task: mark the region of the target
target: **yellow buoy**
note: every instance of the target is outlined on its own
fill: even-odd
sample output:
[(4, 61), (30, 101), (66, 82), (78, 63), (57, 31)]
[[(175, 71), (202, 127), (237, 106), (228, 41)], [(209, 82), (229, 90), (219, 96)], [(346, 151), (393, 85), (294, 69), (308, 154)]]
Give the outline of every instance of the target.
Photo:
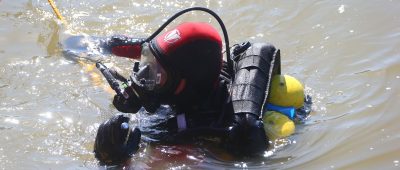
[(289, 136), (295, 132), (295, 125), (293, 121), (283, 114), (278, 112), (272, 111), (268, 111), (263, 115), (264, 128), (267, 135), (271, 140), (278, 138), (288, 137)]
[(304, 102), (304, 90), (303, 86), (298, 80), (291, 76), (287, 75), (275, 75), (272, 79), (269, 97), (268, 102), (275, 105), (279, 106), (288, 107), (292, 107), (299, 108), (303, 106)]

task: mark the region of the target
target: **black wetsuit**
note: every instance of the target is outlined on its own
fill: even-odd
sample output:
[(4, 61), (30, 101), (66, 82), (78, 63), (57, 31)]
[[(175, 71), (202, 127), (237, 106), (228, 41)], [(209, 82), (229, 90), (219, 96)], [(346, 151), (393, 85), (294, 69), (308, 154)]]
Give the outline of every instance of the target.
[[(143, 133), (155, 140), (159, 142), (174, 143), (178, 143), (189, 140), (201, 136), (214, 136), (222, 138), (225, 146), (230, 147), (234, 147), (238, 153), (253, 154), (258, 154), (263, 152), (268, 147), (268, 138), (265, 134), (261, 118), (262, 108), (266, 100), (271, 76), (280, 72), (279, 60), (277, 51), (274, 46), (267, 44), (254, 44), (246, 43), (238, 47), (234, 55), (234, 73), (228, 74), (227, 63), (224, 63), (219, 79), (218, 86), (214, 92), (209, 95), (207, 99), (189, 106), (185, 105), (183, 110), (179, 105), (170, 105), (170, 107), (162, 107), (156, 112), (173, 112), (173, 115), (164, 121), (155, 121), (146, 126), (142, 126)], [(130, 102), (114, 100), (114, 104), (119, 111), (129, 110)]]
[[(179, 110), (173, 106), (162, 106), (156, 111), (157, 116), (153, 116), (153, 118), (146, 120), (146, 123), (139, 123), (139, 127), (143, 133), (145, 135), (155, 141), (163, 143), (180, 143), (193, 140), (194, 138), (208, 136), (225, 138), (227, 135), (227, 128), (232, 124), (234, 115), (228, 87), (231, 81), (230, 77), (226, 72), (226, 64), (224, 63), (223, 73), (220, 75), (218, 88), (204, 101), (192, 106), (188, 112), (179, 114), (175, 111)], [(147, 113), (143, 108), (140, 112)]]

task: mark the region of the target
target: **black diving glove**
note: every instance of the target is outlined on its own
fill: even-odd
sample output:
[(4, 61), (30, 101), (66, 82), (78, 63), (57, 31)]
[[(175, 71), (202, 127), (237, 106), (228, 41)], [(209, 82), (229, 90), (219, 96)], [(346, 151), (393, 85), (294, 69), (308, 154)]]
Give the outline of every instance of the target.
[(234, 122), (232, 126), (231, 125), (228, 134), (227, 149), (234, 154), (242, 156), (252, 156), (263, 155), (267, 149), (269, 144), (268, 141), (269, 141), (265, 133), (263, 122), (256, 115), (248, 113), (241, 113), (235, 115)]
[(133, 96), (131, 96), (127, 99), (124, 98), (124, 96), (118, 94), (116, 95), (115, 95), (113, 100), (113, 104), (118, 111), (126, 113), (136, 113), (141, 108), (141, 104), (139, 100), (135, 95)]
[(129, 159), (138, 151), (141, 138), (141, 131), (137, 128), (129, 124), (131, 118), (122, 114), (117, 114), (101, 124), (98, 129), (94, 144), (94, 150), (95, 156), (99, 161), (101, 165), (117, 165), (122, 164)]
[[(160, 103), (158, 101), (156, 97), (152, 96), (154, 94), (138, 89), (141, 87), (136, 86), (136, 90), (138, 94), (142, 97), (139, 98), (133, 90), (133, 87), (128, 87), (123, 90), (130, 96), (126, 99), (123, 95), (119, 94), (115, 95), (113, 100), (113, 104), (117, 109), (118, 111), (126, 113), (137, 113), (140, 108), (144, 107), (147, 112), (151, 113), (155, 113), (158, 108), (160, 107)], [(136, 85), (131, 85), (134, 86)]]
[(110, 69), (100, 62), (96, 62), (96, 66), (105, 78), (112, 89), (118, 94), (114, 96), (113, 104), (119, 111), (127, 113), (135, 113), (140, 109), (141, 105), (141, 103), (138, 97), (131, 87), (128, 85), (128, 80), (124, 77), (114, 70)]

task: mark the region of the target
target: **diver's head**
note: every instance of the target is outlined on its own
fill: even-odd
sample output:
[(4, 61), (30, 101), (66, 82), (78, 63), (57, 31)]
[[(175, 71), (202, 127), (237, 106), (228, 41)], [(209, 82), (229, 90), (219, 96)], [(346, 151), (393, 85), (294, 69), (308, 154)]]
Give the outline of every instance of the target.
[(101, 165), (118, 165), (123, 163), (130, 159), (134, 153), (136, 153), (139, 148), (139, 145), (141, 134), (140, 130), (137, 128), (132, 128), (129, 124), (130, 117), (121, 114), (117, 114), (108, 120), (104, 122), (99, 126), (94, 145), (94, 150), (95, 156), (99, 161)]
[[(216, 87), (219, 75), (221, 71), (222, 63), (222, 43), (221, 38), (216, 30), (210, 25), (206, 23), (192, 22), (188, 22), (179, 25), (173, 29), (162, 34), (148, 43), (143, 43), (140, 66), (136, 75), (136, 78), (144, 81), (138, 81), (146, 84), (149, 90), (153, 89), (157, 91), (161, 94), (167, 94), (169, 99), (172, 98), (176, 101), (183, 101), (187, 104), (192, 104), (207, 97), (209, 93), (213, 91)], [(150, 73), (147, 77), (139, 75), (142, 73)]]
[(162, 104), (173, 104), (179, 106), (190, 106), (204, 100), (215, 90), (218, 85), (218, 80), (222, 65), (222, 42), (218, 32), (210, 25), (206, 23), (192, 22), (188, 22), (180, 25), (171, 30), (160, 35), (148, 42), (141, 40), (134, 40), (116, 37), (111, 40), (112, 48), (112, 53), (121, 56), (125, 56), (133, 59), (140, 60), (140, 62), (135, 62), (133, 69), (133, 73), (131, 77), (134, 93), (140, 97), (143, 107), (149, 112), (153, 112)]

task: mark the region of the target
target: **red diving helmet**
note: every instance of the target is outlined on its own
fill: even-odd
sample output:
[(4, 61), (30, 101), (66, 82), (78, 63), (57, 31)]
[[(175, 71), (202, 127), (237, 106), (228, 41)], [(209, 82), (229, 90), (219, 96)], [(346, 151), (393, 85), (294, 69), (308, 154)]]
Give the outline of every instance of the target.
[(136, 84), (141, 87), (159, 94), (160, 97), (168, 101), (172, 100), (176, 103), (187, 104), (191, 104), (208, 96), (216, 87), (222, 64), (222, 45), (221, 38), (216, 30), (210, 25), (206, 23), (192, 22), (188, 22), (180, 25), (175, 28), (156, 37), (148, 43), (143, 43), (143, 41), (137, 40), (136, 43), (113, 46), (111, 51), (116, 55), (136, 59), (140, 59), (140, 62), (135, 64), (134, 68), (133, 79)]

